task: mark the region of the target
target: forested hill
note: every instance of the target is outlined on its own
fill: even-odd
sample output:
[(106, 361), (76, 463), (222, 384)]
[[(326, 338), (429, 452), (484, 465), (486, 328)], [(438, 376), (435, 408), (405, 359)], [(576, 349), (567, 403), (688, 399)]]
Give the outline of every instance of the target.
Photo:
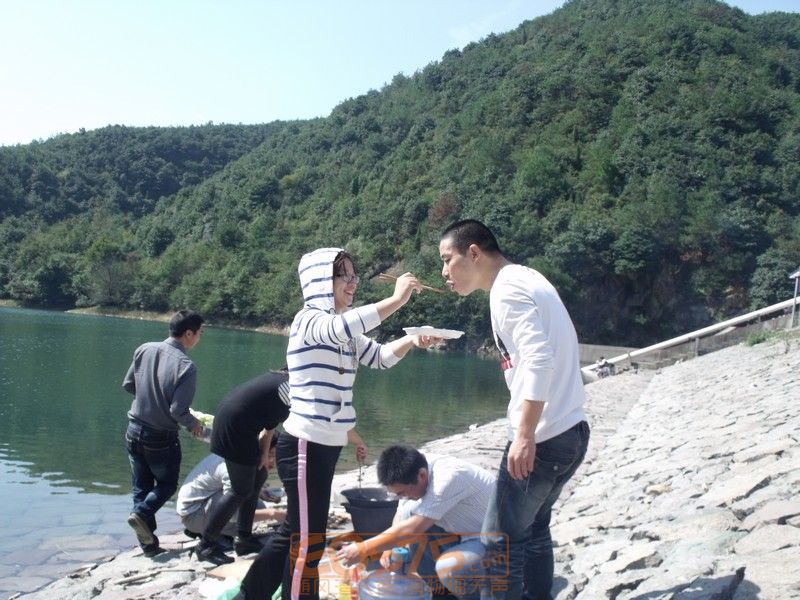
[[(319, 245), (343, 245), (355, 254), (361, 275), (412, 270), (428, 283), (439, 285), (438, 233), (454, 218), (479, 217), (495, 229), (508, 256), (540, 269), (558, 286), (584, 342), (643, 344), (791, 296), (788, 274), (800, 264), (800, 15), (779, 13), (751, 16), (713, 0), (573, 0), (552, 14), (446, 54), (412, 76), (397, 75), (385, 88), (343, 102), (325, 119), (249, 127), (162, 129), (108, 128), (0, 150), (0, 295), (34, 304), (104, 304), (159, 310), (189, 305), (222, 322), (286, 324), (302, 302), (295, 268), (300, 254)], [(467, 329), (471, 343), (489, 335), (485, 297), (422, 294), (382, 328), (383, 333), (422, 323)], [(359, 288), (359, 302), (389, 292), (385, 285), (365, 280)]]

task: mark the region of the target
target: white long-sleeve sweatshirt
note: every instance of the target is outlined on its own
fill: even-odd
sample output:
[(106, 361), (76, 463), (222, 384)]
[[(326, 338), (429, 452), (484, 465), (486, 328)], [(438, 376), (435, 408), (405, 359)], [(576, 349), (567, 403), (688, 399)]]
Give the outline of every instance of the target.
[(509, 422), (508, 439), (513, 440), (518, 428), (524, 402), (533, 400), (546, 402), (535, 432), (536, 443), (543, 442), (565, 431), (586, 418), (584, 411), (585, 393), (580, 372), (578, 341), (572, 321), (556, 290), (544, 276), (532, 269), (519, 265), (507, 265), (500, 270), (490, 290), (491, 321), (496, 343), (501, 353), (505, 379), (511, 395), (507, 413)]
[(329, 446), (343, 446), (347, 444), (347, 432), (356, 425), (356, 414), (352, 404), (352, 388), (359, 363), (374, 368), (389, 368), (400, 360), (387, 345), (380, 344), (363, 334), (380, 325), (380, 318), (374, 303), (336, 314), (334, 309), (333, 288), (333, 262), (341, 248), (323, 248), (304, 255), (298, 267), (305, 303), (304, 307), (297, 313), (292, 323), (287, 351), (291, 400), (290, 416), (283, 425), (287, 432), (299, 438)]

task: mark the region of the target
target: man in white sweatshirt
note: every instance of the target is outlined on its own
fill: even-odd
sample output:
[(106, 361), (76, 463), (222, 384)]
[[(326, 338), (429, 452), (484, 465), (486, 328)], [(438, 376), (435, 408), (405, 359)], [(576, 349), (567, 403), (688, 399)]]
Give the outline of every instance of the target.
[(443, 265), (442, 274), (451, 290), (465, 297), (478, 289), (489, 292), (492, 329), (510, 396), (508, 408), (508, 441), (500, 466), (496, 493), (489, 506), (483, 528), (485, 542), (490, 542), (491, 568), (488, 590), (492, 598), (550, 599), (554, 567), (552, 541), (549, 528), (552, 508), (563, 487), (580, 465), (587, 451), (589, 428), (583, 408), (585, 397), (580, 371), (577, 336), (570, 317), (555, 288), (537, 271), (511, 262), (504, 257), (492, 232), (477, 220), (464, 220), (452, 224), (443, 232), (439, 248)]

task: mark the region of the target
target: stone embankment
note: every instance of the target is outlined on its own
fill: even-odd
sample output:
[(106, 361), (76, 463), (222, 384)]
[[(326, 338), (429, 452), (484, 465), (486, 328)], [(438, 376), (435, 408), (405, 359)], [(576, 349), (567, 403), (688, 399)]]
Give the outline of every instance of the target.
[[(800, 598), (800, 504), (795, 495), (800, 486), (800, 409), (798, 383), (800, 368), (800, 338), (796, 335), (749, 347), (739, 345), (655, 372), (625, 373), (586, 386), (592, 435), (588, 456), (554, 513), (553, 534), (556, 545), (556, 590), (558, 600), (732, 598), (736, 600)], [(116, 600), (140, 598), (175, 599), (211, 597), (220, 586), (188, 552), (192, 544), (180, 534), (161, 541), (170, 551), (150, 561), (136, 549), (87, 568), (23, 598), (34, 600), (55, 598)], [(495, 470), (505, 441), (505, 423), (500, 420), (424, 446), (424, 451), (457, 455)], [(336, 476), (334, 490), (357, 486), (356, 472)], [(375, 485), (374, 467), (364, 470), (362, 486)]]
[(800, 337), (782, 337), (751, 347), (739, 345), (669, 367), (653, 377), (647, 388), (583, 472), (573, 493), (556, 514), (552, 535), (559, 546), (556, 558), (563, 588), (559, 598), (676, 599), (702, 598), (769, 599), (800, 598), (800, 500), (796, 497), (800, 484)]

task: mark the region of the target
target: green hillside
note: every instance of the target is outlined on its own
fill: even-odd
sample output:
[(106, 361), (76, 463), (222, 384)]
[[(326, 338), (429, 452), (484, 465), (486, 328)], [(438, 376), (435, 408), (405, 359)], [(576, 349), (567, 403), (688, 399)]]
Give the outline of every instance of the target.
[[(387, 87), (343, 102), (327, 118), (257, 127), (236, 126), (171, 129), (108, 128), (0, 150), (0, 295), (31, 304), (102, 305), (161, 310), (188, 304), (222, 322), (285, 324), (301, 304), (295, 266), (301, 253), (320, 245), (343, 245), (354, 253), (362, 275), (412, 270), (426, 282), (439, 286), (438, 232), (454, 218), (479, 217), (495, 229), (508, 256), (544, 271), (559, 288), (584, 342), (643, 344), (792, 296), (788, 274), (800, 264), (800, 15), (776, 13), (753, 17), (713, 0), (573, 0), (551, 15), (523, 23), (517, 30), (451, 51), (412, 76), (397, 75)], [(489, 335), (485, 299), (423, 294), (381, 330), (425, 323), (467, 329), (470, 344)], [(388, 291), (384, 284), (364, 282), (358, 296), (363, 302)]]

